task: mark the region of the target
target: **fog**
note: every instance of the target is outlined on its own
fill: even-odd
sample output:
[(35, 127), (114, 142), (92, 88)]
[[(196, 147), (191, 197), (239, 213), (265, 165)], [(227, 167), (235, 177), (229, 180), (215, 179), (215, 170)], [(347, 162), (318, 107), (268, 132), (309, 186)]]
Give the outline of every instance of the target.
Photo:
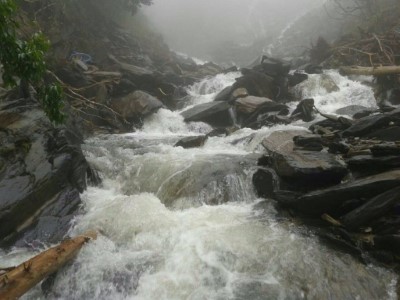
[(143, 10), (156, 28), (164, 37), (169, 46), (176, 51), (181, 52), (207, 60), (227, 61), (232, 60), (241, 63), (257, 53), (267, 49), (270, 44), (274, 42), (284, 29), (298, 17), (313, 9), (317, 6), (321, 6), (322, 0), (154, 0), (154, 4)]

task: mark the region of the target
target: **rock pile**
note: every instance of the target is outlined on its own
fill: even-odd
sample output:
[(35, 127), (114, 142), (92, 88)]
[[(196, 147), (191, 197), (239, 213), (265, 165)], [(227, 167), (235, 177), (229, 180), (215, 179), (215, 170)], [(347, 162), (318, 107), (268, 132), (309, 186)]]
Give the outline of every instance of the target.
[(308, 74), (297, 72), (289, 75), (290, 65), (281, 60), (263, 57), (260, 64), (257, 64), (251, 68), (245, 68), (241, 69), (242, 76), (236, 79), (236, 81), (233, 85), (226, 88), (217, 95), (214, 100), (215, 104), (200, 105), (193, 108), (182, 113), (186, 121), (201, 121), (217, 127), (223, 127), (234, 125), (255, 129), (276, 124), (289, 124), (293, 119), (289, 116), (289, 108), (284, 104), (295, 99), (290, 90), (290, 88), (308, 79)]
[(400, 109), (391, 108), (391, 111), (375, 113), (361, 118), (352, 120), (340, 117), (327, 119), (313, 124), (310, 128), (311, 133), (299, 131), (281, 131), (275, 132), (265, 139), (262, 144), (266, 150), (266, 156), (260, 160), (260, 167), (252, 179), (259, 196), (275, 199), (283, 207), (306, 220), (326, 222), (319, 225), (326, 229), (318, 231), (324, 238), (345, 249), (360, 255), (366, 250), (375, 257), (387, 263), (399, 263), (398, 255), (400, 239), (400, 143), (398, 138), (400, 133)]

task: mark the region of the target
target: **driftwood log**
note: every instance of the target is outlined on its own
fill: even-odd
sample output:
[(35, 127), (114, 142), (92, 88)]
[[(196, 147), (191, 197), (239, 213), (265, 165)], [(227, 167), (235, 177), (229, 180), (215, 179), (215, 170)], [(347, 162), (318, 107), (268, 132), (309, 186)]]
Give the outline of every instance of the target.
[(83, 246), (89, 241), (97, 238), (97, 232), (88, 232), (84, 234), (68, 240), (63, 241), (60, 245), (49, 249), (14, 268), (12, 268), (7, 273), (0, 275), (0, 299), (9, 300), (17, 299), (23, 295), (32, 288), (48, 276), (54, 273), (75, 257)]
[(363, 75), (382, 76), (389, 75), (400, 74), (400, 66), (381, 66), (377, 67), (341, 67), (339, 72), (343, 75)]

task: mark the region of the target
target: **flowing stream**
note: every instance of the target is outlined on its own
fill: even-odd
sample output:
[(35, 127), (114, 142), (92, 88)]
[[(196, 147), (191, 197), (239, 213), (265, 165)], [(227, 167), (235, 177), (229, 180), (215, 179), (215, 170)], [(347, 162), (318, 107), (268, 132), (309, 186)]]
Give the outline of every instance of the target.
[[(275, 209), (272, 200), (256, 199), (251, 182), (257, 159), (263, 151), (259, 143), (273, 131), (300, 127), (306, 125), (301, 123), (258, 130), (242, 129), (227, 137), (211, 137), (202, 148), (187, 149), (172, 146), (182, 137), (207, 133), (212, 129), (204, 123), (186, 124), (179, 113), (163, 109), (146, 120), (142, 131), (121, 135), (102, 135), (87, 140), (84, 149), (87, 159), (101, 174), (103, 181), (102, 187), (91, 187), (82, 195), (84, 213), (76, 219), (70, 234), (75, 235), (90, 229), (98, 229), (102, 234), (98, 239), (85, 247), (74, 262), (58, 274), (50, 299), (251, 299), (397, 299), (396, 290), (397, 278), (394, 273), (372, 265), (364, 265), (350, 255), (335, 251), (320, 243), (307, 229), (286, 220)], [(329, 93), (320, 84), (320, 75), (311, 75), (310, 84), (303, 86), (304, 93), (315, 98), (316, 106), (326, 113), (332, 113), (338, 108), (353, 104), (375, 106), (372, 90), (361, 83), (341, 76), (335, 71), (327, 71), (341, 90)], [(232, 83), (239, 73), (231, 73), (207, 79), (191, 87), (189, 91), (192, 99), (188, 106), (212, 101), (216, 93)], [(18, 249), (1, 257), (13, 263), (21, 262), (33, 253)], [(24, 297), (28, 299), (44, 299), (39, 288)]]

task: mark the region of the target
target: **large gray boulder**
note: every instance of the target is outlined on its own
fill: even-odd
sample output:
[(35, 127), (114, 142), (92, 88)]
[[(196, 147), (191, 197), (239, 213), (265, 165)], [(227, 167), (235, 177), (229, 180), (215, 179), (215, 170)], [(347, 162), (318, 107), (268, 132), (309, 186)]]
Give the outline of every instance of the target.
[(254, 70), (242, 69), (243, 77), (238, 78), (232, 87), (232, 91), (241, 88), (245, 88), (248, 92), (249, 95), (261, 97), (265, 97), (274, 100), (278, 93), (278, 88), (274, 82), (273, 78), (260, 72), (254, 71)]
[(274, 132), (268, 137), (263, 140), (262, 144), (270, 156), (271, 165), (278, 175), (290, 184), (300, 188), (306, 189), (312, 187), (318, 187), (335, 184), (339, 183), (347, 173), (346, 165), (339, 157), (329, 153), (312, 151), (296, 150), (294, 148), (293, 138), (300, 135), (304, 136), (308, 135), (306, 131), (294, 131), (278, 131)]
[(271, 105), (275, 104), (275, 102), (267, 98), (262, 97), (248, 96), (246, 97), (237, 99), (235, 102), (235, 106), (237, 111), (238, 112), (246, 114), (250, 114), (254, 112), (263, 105), (267, 103), (271, 104)]
[(117, 99), (113, 99), (111, 105), (112, 109), (120, 114), (127, 120), (133, 122), (138, 119), (143, 118), (155, 112), (159, 109), (163, 107), (163, 103), (159, 100), (151, 95), (143, 91), (136, 91), (126, 96)]
[(204, 122), (216, 127), (227, 127), (233, 125), (233, 121), (231, 115), (229, 111), (232, 107), (228, 102), (224, 101), (216, 101), (212, 102), (198, 105), (183, 112), (181, 114), (186, 122)]

